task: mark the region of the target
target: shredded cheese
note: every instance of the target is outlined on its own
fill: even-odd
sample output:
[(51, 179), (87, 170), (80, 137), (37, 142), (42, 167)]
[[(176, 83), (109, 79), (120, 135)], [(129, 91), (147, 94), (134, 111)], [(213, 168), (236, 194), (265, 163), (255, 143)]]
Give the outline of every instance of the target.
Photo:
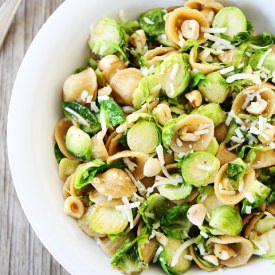
[(226, 40), (221, 38), (208, 33), (204, 33), (204, 38), (205, 38), (211, 41), (224, 45), (233, 49), (234, 49), (234, 46), (231, 45), (230, 41)]
[(187, 260), (192, 261), (193, 259), (194, 258), (190, 255), (184, 255), (184, 258)]
[(134, 227), (133, 222), (133, 217), (132, 210), (133, 208), (137, 208), (140, 204), (140, 202), (129, 203), (128, 199), (126, 197), (122, 197), (122, 202), (123, 200), (124, 205), (115, 206), (116, 209), (123, 212), (126, 216), (130, 224), (130, 229), (132, 229)]
[(91, 110), (97, 113), (99, 112), (99, 108), (97, 106), (95, 102), (91, 102), (90, 104), (91, 108)]
[(154, 25), (154, 22), (147, 17), (143, 17), (144, 22), (150, 25)]
[(199, 164), (197, 166), (198, 169), (206, 171), (211, 171), (214, 169), (210, 166)]
[(204, 238), (207, 239), (209, 237), (208, 234), (202, 231), (200, 231), (200, 235)]
[(156, 263), (160, 254), (163, 250), (163, 249), (161, 245), (157, 250), (154, 257), (153, 262), (154, 263)]
[(172, 81), (176, 79), (175, 78), (178, 72), (179, 68), (179, 64), (177, 63), (175, 63), (172, 68), (172, 71), (170, 75), (170, 78)]
[(101, 102), (109, 99), (109, 96), (107, 95), (102, 95), (97, 97), (99, 104)]
[(173, 256), (171, 263), (171, 267), (175, 267), (177, 264), (183, 251), (195, 242), (195, 238), (192, 238), (185, 242), (178, 248)]
[(234, 66), (231, 66), (220, 70), (219, 72), (224, 75), (225, 74), (229, 73), (233, 71), (234, 71)]
[(255, 201), (255, 199), (254, 198), (250, 192), (247, 192), (244, 194), (245, 198), (249, 201), (247, 202), (254, 203)]
[(141, 195), (145, 195), (146, 193), (146, 189), (144, 185), (138, 180), (136, 180), (132, 173), (127, 169), (125, 169), (125, 170), (134, 184), (137, 188), (139, 192)]
[(107, 132), (107, 127), (104, 113), (100, 113), (100, 116), (99, 117), (102, 131), (105, 133)]
[(126, 157), (122, 159), (124, 160), (123, 161), (130, 171), (133, 172), (137, 166), (137, 164), (133, 162), (127, 157)]
[(72, 115), (77, 118), (78, 122), (84, 126), (89, 127), (90, 125), (84, 118), (77, 113), (71, 109), (67, 107), (66, 107), (63, 109)]
[(240, 74), (235, 74), (231, 76), (229, 76), (226, 80), (227, 83), (232, 83), (237, 80), (252, 80), (253, 82), (253, 83), (257, 84), (261, 84), (261, 80), (259, 76), (253, 74), (243, 73), (238, 73)]
[(213, 28), (201, 27), (201, 31), (207, 33), (222, 33), (226, 32), (227, 28)]
[(246, 214), (251, 214), (252, 208), (251, 206), (246, 206), (245, 211)]

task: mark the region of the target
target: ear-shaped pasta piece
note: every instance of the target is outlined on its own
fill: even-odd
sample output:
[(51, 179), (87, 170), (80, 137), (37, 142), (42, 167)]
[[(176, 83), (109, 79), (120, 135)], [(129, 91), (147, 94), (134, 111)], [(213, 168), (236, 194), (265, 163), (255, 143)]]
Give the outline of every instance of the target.
[(116, 199), (124, 197), (132, 197), (135, 192), (137, 191), (136, 187), (133, 183), (128, 174), (124, 171), (120, 169), (116, 168), (111, 168), (105, 172), (94, 177), (91, 183), (96, 190), (102, 195)]
[(273, 215), (275, 215), (275, 202), (272, 203), (267, 205), (267, 207), (266, 211), (272, 214)]
[(107, 235), (100, 234), (95, 232), (90, 229), (90, 216), (93, 210), (94, 206), (94, 205), (89, 207), (81, 218), (77, 220), (79, 226), (81, 230), (87, 234), (89, 236), (95, 238), (104, 237)]
[(119, 145), (118, 140), (124, 135), (120, 133), (117, 133), (115, 130), (108, 138), (106, 144), (106, 148), (109, 156), (111, 156), (115, 154), (119, 151)]
[(258, 169), (275, 165), (275, 151), (273, 148), (272, 150), (266, 151), (257, 151), (256, 154), (256, 158), (254, 162), (252, 163), (251, 167), (254, 169)]
[(220, 67), (221, 66), (212, 64), (204, 63), (197, 63), (198, 52), (197, 54), (198, 49), (197, 49), (194, 47), (193, 47), (190, 52), (189, 57), (189, 62), (193, 70), (197, 70), (199, 72), (203, 74), (208, 74), (215, 71), (220, 69)]
[(180, 48), (179, 44), (181, 44), (181, 40), (180, 35), (185, 39), (197, 39), (199, 43), (203, 43), (206, 40), (202, 31), (201, 33), (201, 27), (209, 27), (208, 22), (204, 15), (197, 10), (184, 7), (180, 7), (169, 13), (166, 22), (165, 27), (165, 31), (169, 41), (170, 41), (175, 48)]
[(82, 98), (81, 96), (84, 90), (88, 92), (88, 96), (90, 96), (94, 97), (96, 93), (97, 89), (97, 78), (95, 73), (93, 69), (89, 68), (77, 74), (74, 74), (67, 78), (64, 83), (63, 88), (63, 97), (64, 101), (76, 101), (82, 104), (86, 103)]
[(227, 173), (227, 168), (228, 164), (224, 164), (220, 169), (216, 176), (214, 183), (214, 187), (215, 193), (218, 199), (223, 203), (227, 205), (235, 205), (245, 198), (245, 193), (249, 192), (249, 191), (255, 180), (255, 173), (253, 169), (248, 166), (247, 165), (247, 169), (246, 173), (243, 178), (243, 187), (239, 190), (233, 190), (235, 191), (228, 190), (227, 185), (229, 181), (229, 180), (226, 175)]
[(219, 159), (221, 166), (236, 159), (237, 157), (238, 156), (234, 153), (228, 150), (228, 149), (225, 144), (225, 142), (222, 142), (219, 147), (216, 157)]
[(175, 131), (171, 145), (171, 149), (179, 153), (183, 152), (186, 153), (192, 151), (190, 150), (197, 151), (202, 151), (206, 149), (211, 141), (214, 135), (214, 124), (212, 120), (202, 115), (193, 114), (184, 117), (177, 123), (175, 127)]
[[(238, 236), (231, 236), (223, 235), (225, 236), (214, 237), (209, 239), (208, 242), (214, 244), (214, 252), (216, 252), (216, 256), (218, 257), (222, 257), (219, 252), (221, 252), (226, 251), (228, 255), (229, 258), (225, 260), (221, 259), (220, 258), (220, 263), (225, 266), (231, 267), (235, 267), (240, 266), (246, 264), (253, 254), (254, 249), (252, 243), (248, 240), (242, 237)], [(229, 254), (229, 252), (233, 252), (231, 253)], [(234, 253), (232, 256), (230, 255)]]
[(74, 173), (78, 166), (80, 162), (76, 160), (72, 160), (65, 158), (64, 158), (60, 161), (59, 166), (59, 177), (64, 181), (71, 175)]
[(117, 236), (115, 240), (115, 241), (109, 239), (111, 238), (107, 237), (100, 239), (100, 245), (102, 249), (105, 253), (111, 257), (114, 256), (114, 255), (120, 247), (124, 244), (128, 237), (128, 235), (124, 235), (120, 236)]
[(223, 5), (213, 0), (187, 0), (184, 6), (187, 7), (201, 11), (204, 9), (209, 8), (214, 10), (216, 14), (221, 8), (222, 10), (223, 6)]
[(233, 103), (232, 108), (236, 115), (243, 114), (261, 115), (268, 118), (272, 117), (275, 113), (275, 92), (270, 89), (266, 87), (258, 86), (252, 86), (242, 91), (242, 92), (237, 95)]
[(198, 256), (196, 252), (195, 253), (194, 245), (191, 245), (189, 248), (190, 255), (191, 255), (195, 263), (202, 269), (209, 272), (218, 270), (219, 269), (222, 267), (221, 265), (210, 267), (204, 264), (203, 260), (202, 262), (201, 260)]
[(71, 183), (72, 175), (68, 177), (65, 182), (63, 186), (62, 192), (63, 194), (63, 198), (65, 199), (69, 197), (70, 195), (71, 197), (70, 191), (70, 187)]
[(144, 58), (149, 61), (154, 59), (154, 58), (163, 56), (167, 54), (168, 53), (173, 52), (176, 50), (172, 47), (157, 47), (151, 50), (149, 50), (144, 54)]
[(63, 155), (70, 159), (78, 159), (72, 155), (67, 149), (65, 143), (66, 145), (66, 135), (69, 128), (73, 125), (72, 121), (66, 118), (63, 118), (56, 124), (54, 132), (55, 138), (56, 141), (59, 148)]
[(102, 131), (99, 132), (91, 138), (92, 146), (92, 155), (94, 159), (100, 159), (104, 161), (106, 161), (109, 156), (104, 143), (103, 139), (105, 135), (106, 134)]
[(126, 68), (125, 62), (121, 60), (118, 60), (110, 64), (110, 66), (106, 67), (105, 68), (102, 73), (102, 74), (104, 78), (107, 83), (110, 83), (112, 78), (118, 71), (123, 70)]
[(158, 244), (155, 238), (150, 240), (149, 240), (142, 245), (140, 247), (140, 253), (144, 262), (148, 264), (153, 261), (154, 257), (158, 247)]
[(145, 164), (149, 157), (147, 154), (140, 152), (135, 152), (127, 150), (118, 153), (112, 156), (111, 156), (107, 159), (107, 163), (111, 163), (119, 159), (127, 158), (131, 159), (132, 162), (136, 164), (135, 170), (132, 173), (136, 180), (139, 180), (144, 178), (145, 177), (143, 173), (144, 167)]
[(249, 238), (249, 237), (251, 233), (254, 229), (256, 224), (265, 214), (262, 212), (260, 213), (256, 213), (258, 214), (253, 213), (249, 215), (251, 215), (249, 220), (243, 229), (244, 235), (245, 238)]
[(128, 68), (130, 69), (125, 69), (117, 72), (112, 78), (110, 82), (110, 84), (113, 90), (113, 94), (115, 98), (119, 103), (123, 105), (131, 106), (133, 105), (132, 100), (133, 102), (133, 94), (135, 90), (138, 86), (139, 81), (141, 80), (143, 76), (141, 71), (135, 68)]
[(89, 192), (89, 199), (94, 203), (100, 206), (107, 207), (115, 207), (115, 206), (123, 204), (122, 200), (120, 199), (113, 199), (112, 197), (108, 197), (101, 194), (96, 190), (93, 190)]

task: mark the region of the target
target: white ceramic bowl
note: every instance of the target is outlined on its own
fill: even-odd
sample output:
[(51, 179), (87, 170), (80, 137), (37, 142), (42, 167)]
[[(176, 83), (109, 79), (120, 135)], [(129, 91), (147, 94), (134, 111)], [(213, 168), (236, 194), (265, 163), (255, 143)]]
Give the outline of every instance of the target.
[[(50, 252), (70, 273), (79, 275), (92, 274), (119, 274), (119, 272), (112, 269), (109, 264), (109, 259), (101, 250), (96, 243), (81, 231), (74, 220), (64, 214), (63, 207), (62, 187), (58, 174), (53, 148), (53, 131), (55, 124), (61, 116), (61, 89), (64, 79), (77, 67), (82, 66), (87, 55), (87, 48), (86, 44), (89, 33), (89, 26), (104, 16), (116, 16), (120, 9), (124, 9), (128, 19), (133, 18), (143, 11), (155, 7), (162, 7), (182, 4), (183, 0), (115, 0), (67, 0), (59, 7), (44, 25), (34, 40), (25, 57), (18, 74), (12, 94), (8, 120), (8, 148), (10, 164), (15, 187), (21, 204), (30, 223), (38, 236)], [(275, 7), (272, 0), (246, 0), (222, 1), (228, 4), (234, 4), (243, 9), (259, 31), (273, 31), (275, 26)], [(246, 272), (250, 274), (275, 274), (275, 268), (271, 261), (261, 260), (256, 260), (241, 268), (224, 270), (226, 274), (242, 275)], [(160, 274), (162, 270), (155, 268), (151, 268), (143, 274)], [(207, 274), (202, 271), (196, 270), (196, 274)]]

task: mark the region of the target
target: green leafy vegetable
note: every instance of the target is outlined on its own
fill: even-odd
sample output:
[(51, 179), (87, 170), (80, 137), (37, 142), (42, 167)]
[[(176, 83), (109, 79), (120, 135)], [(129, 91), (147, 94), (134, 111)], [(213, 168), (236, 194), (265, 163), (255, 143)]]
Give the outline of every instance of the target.
[(153, 225), (157, 223), (161, 220), (163, 216), (173, 205), (173, 203), (159, 194), (154, 194), (150, 196), (149, 196), (145, 202), (139, 207), (139, 211), (142, 216), (143, 220), (149, 231), (152, 231), (153, 227)]
[(126, 119), (124, 114), (120, 106), (112, 99), (108, 99), (100, 102), (100, 113), (104, 113), (102, 114), (104, 115), (107, 127), (113, 129), (113, 127), (114, 127), (121, 124), (121, 123), (125, 122)]
[(242, 230), (242, 219), (238, 211), (235, 207), (227, 205), (223, 205), (218, 207), (212, 211), (212, 214), (209, 223), (210, 226), (215, 229), (220, 231), (224, 234), (230, 235), (234, 236), (239, 235)]
[(139, 22), (135, 20), (131, 20), (133, 21), (129, 21), (123, 24), (122, 27), (128, 35), (131, 35), (132, 34), (140, 28)]
[(246, 213), (247, 207), (251, 207), (251, 209), (253, 209), (259, 207), (266, 199), (269, 195), (271, 191), (271, 189), (260, 182), (255, 180), (252, 186), (252, 189), (249, 190), (254, 200), (254, 202), (249, 202), (246, 198), (243, 202), (242, 208), (241, 211), (242, 214)]
[(141, 258), (138, 252), (138, 241), (144, 237), (143, 233), (134, 239), (133, 240), (130, 236), (124, 244), (115, 254), (112, 258), (111, 261), (111, 265), (122, 272), (128, 274), (138, 274), (142, 272), (143, 270), (148, 268), (148, 264), (145, 263)]
[(155, 8), (157, 9), (152, 9), (141, 14), (141, 16), (139, 20), (141, 28), (144, 30), (147, 35), (152, 36), (156, 36), (165, 33), (165, 23), (164, 16), (166, 12), (163, 9), (159, 8)]
[(199, 72), (199, 73), (196, 74), (195, 77), (192, 78), (190, 84), (190, 89), (191, 91), (195, 89), (194, 88), (198, 85), (200, 81), (206, 79), (206, 76), (203, 74)]
[(81, 129), (85, 132), (89, 134), (93, 134), (93, 135), (97, 133), (101, 130), (101, 126), (98, 118), (95, 112), (93, 112), (86, 107), (76, 102), (64, 102), (63, 105), (64, 114), (66, 117), (75, 121), (79, 124)]
[(239, 184), (242, 180), (246, 171), (246, 166), (244, 162), (239, 158), (232, 162), (228, 163), (227, 168), (227, 176), (228, 178), (233, 180)]
[(272, 33), (268, 32), (264, 32), (260, 34), (255, 36), (251, 37), (250, 42), (251, 43), (258, 46), (265, 47), (274, 44), (275, 40), (275, 36)]
[(74, 184), (75, 189), (80, 189), (87, 185), (94, 178), (96, 174), (105, 172), (107, 170), (111, 168), (118, 168), (122, 169), (126, 167), (124, 164), (120, 162), (115, 162), (111, 164), (107, 164), (104, 162), (100, 160), (94, 160), (88, 163), (87, 163), (79, 168), (75, 176), (74, 183)]
[(172, 237), (179, 240), (182, 240), (188, 237), (188, 234), (190, 229), (192, 225), (187, 218), (187, 212), (190, 206), (186, 205), (178, 205), (168, 210), (161, 219), (160, 226), (162, 230), (167, 236)]

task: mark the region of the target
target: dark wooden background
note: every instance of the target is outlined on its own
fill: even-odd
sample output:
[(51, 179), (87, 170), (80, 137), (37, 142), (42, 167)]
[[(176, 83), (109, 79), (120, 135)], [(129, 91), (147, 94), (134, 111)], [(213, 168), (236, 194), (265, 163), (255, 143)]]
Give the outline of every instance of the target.
[[(36, 34), (42, 25), (56, 8), (64, 1), (62, 0), (25, 0), (21, 5), (2, 48), (0, 50), (0, 191), (0, 274), (3, 275), (9, 274), (14, 275), (31, 275), (52, 274), (50, 275), (68, 274), (47, 251), (34, 233), (27, 220), (23, 212), (19, 202), (13, 185), (8, 162), (6, 142), (6, 129), (8, 109), (11, 93), (14, 81), (21, 62), (25, 53)], [(5, 0), (0, 0), (1, 5)]]

